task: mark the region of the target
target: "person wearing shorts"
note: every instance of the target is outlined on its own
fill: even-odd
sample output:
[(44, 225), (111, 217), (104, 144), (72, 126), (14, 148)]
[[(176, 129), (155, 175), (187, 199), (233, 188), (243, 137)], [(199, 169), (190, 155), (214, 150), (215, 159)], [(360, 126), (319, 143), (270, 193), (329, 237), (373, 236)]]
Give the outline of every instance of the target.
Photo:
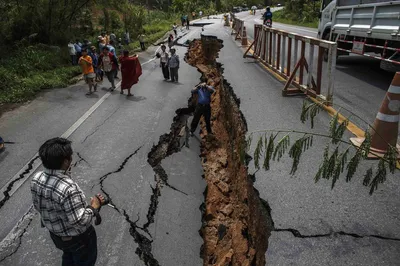
[(97, 90), (97, 84), (95, 81), (96, 75), (94, 70), (92, 58), (88, 55), (87, 49), (82, 49), (82, 55), (80, 58), (78, 62), (79, 64), (82, 68), (83, 76), (85, 81), (88, 85), (90, 91), (86, 93), (86, 95), (90, 95), (93, 93), (92, 90), (93, 89), (95, 93)]

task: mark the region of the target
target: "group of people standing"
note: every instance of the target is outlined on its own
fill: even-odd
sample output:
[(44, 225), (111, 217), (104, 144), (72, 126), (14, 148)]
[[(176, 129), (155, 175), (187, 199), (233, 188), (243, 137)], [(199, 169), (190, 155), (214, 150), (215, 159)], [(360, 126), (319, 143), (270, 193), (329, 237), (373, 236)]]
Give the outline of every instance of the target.
[(174, 47), (170, 47), (169, 51), (170, 55), (166, 50), (166, 46), (163, 44), (161, 47), (161, 52), (156, 54), (158, 58), (159, 56), (160, 60), (160, 66), (162, 69), (163, 76), (165, 81), (171, 80), (171, 82), (178, 82), (178, 71), (180, 66), (180, 62), (179, 55), (176, 54), (176, 50)]
[(97, 84), (103, 80), (103, 72), (111, 84), (110, 91), (114, 91), (116, 87), (115, 82), (115, 78), (118, 78), (118, 71), (120, 68), (122, 77), (121, 88), (121, 94), (123, 94), (125, 89), (128, 91), (128, 96), (134, 96), (131, 93), (131, 87), (138, 82), (139, 77), (142, 73), (141, 65), (137, 56), (129, 56), (129, 51), (125, 50), (122, 55), (117, 59), (115, 52), (111, 51), (108, 46), (104, 46), (101, 54), (96, 54), (96, 48), (92, 46), (90, 52), (86, 49), (82, 49), (82, 56), (79, 58), (78, 63), (82, 68), (85, 82), (88, 84), (89, 90), (85, 95), (91, 95), (92, 93), (97, 91)]
[[(80, 65), (82, 69), (84, 80), (88, 84), (89, 90), (85, 95), (90, 95), (94, 92), (96, 92), (98, 83), (103, 81), (104, 74), (111, 84), (110, 90), (112, 91), (116, 88), (115, 79), (118, 79), (118, 73), (120, 69), (122, 74), (121, 91), (121, 95), (125, 89), (128, 90), (128, 96), (132, 96), (130, 89), (131, 89), (132, 85), (137, 83), (138, 79), (141, 74), (141, 66), (137, 57), (138, 56), (129, 56), (129, 51), (123, 49), (122, 38), (117, 39), (117, 37), (114, 33), (102, 32), (97, 38), (97, 47), (91, 44), (89, 41), (85, 40), (82, 45), (77, 39), (76, 42), (70, 41), (68, 45), (71, 61), (73, 65)], [(128, 31), (124, 35), (125, 44), (129, 44), (130, 40)], [(117, 57), (117, 47), (120, 52), (120, 58)], [(141, 42), (144, 42), (143, 38), (139, 38)], [(142, 45), (142, 49), (144, 49), (144, 45)]]
[(182, 27), (185, 27), (186, 25), (186, 29), (189, 29), (189, 22), (190, 24), (189, 16), (187, 15), (182, 15), (181, 18)]

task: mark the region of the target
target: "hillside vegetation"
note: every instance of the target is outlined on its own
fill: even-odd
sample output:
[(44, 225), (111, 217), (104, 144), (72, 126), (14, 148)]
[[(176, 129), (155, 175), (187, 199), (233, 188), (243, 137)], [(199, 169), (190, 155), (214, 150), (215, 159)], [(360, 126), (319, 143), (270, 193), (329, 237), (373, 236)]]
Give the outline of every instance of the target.
[(318, 17), (321, 5), (321, 1), (307, 0), (301, 0), (293, 1), (287, 0), (285, 3), (284, 9), (274, 12), (273, 19), (274, 21), (283, 23), (308, 27), (317, 28), (319, 19)]

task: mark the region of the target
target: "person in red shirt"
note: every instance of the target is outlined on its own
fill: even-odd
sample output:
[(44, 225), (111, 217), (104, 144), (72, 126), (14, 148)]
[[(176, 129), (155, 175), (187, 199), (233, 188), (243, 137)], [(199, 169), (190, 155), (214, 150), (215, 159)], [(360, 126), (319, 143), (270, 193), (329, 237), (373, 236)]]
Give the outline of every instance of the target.
[(121, 94), (123, 94), (125, 89), (128, 91), (128, 96), (133, 96), (133, 94), (131, 94), (131, 88), (133, 85), (138, 83), (140, 75), (142, 74), (142, 70), (141, 65), (137, 56), (129, 56), (129, 51), (125, 50), (122, 55), (119, 59), (121, 66), (122, 81), (121, 84)]

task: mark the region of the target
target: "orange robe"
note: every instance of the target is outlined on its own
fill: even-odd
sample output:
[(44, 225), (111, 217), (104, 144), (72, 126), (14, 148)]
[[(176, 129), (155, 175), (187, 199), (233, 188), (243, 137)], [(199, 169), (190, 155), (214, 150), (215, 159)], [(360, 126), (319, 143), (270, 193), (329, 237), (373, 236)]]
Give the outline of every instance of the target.
[(142, 74), (142, 70), (141, 65), (138, 59), (136, 56), (132, 57), (121, 56), (119, 59), (121, 67), (122, 80), (121, 85), (121, 89), (125, 90), (131, 88), (133, 85), (138, 83), (139, 79), (139, 78)]

